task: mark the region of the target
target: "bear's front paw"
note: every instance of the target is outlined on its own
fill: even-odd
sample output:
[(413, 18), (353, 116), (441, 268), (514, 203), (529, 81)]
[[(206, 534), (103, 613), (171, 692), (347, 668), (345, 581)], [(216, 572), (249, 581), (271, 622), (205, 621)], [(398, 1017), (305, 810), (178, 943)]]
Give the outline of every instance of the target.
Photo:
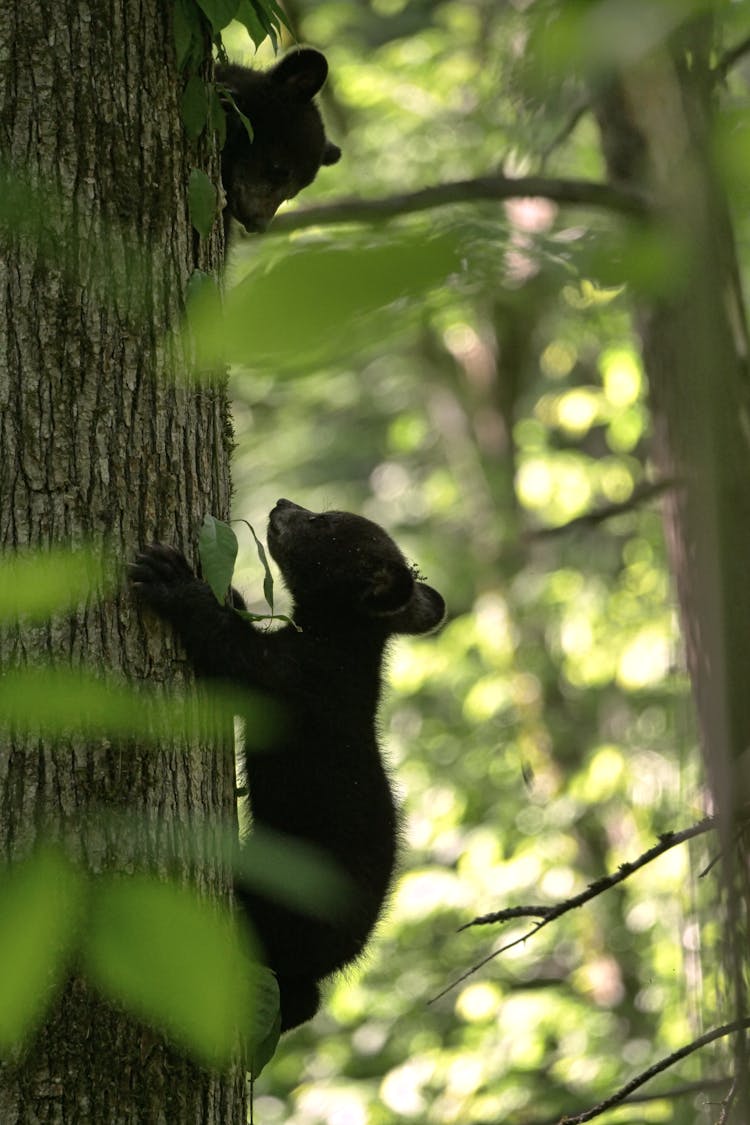
[(131, 586), (139, 597), (154, 608), (165, 607), (174, 600), (179, 588), (194, 582), (195, 576), (189, 565), (181, 553), (172, 547), (154, 543), (145, 547), (136, 555), (135, 562), (128, 566), (128, 575)]

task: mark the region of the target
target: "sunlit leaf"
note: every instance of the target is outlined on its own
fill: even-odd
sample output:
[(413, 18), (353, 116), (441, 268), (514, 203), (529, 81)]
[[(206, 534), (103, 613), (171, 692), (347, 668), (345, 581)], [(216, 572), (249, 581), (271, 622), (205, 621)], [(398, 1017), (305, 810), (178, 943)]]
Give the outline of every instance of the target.
[(195, 309), (202, 361), (209, 364), (214, 357), (225, 354), (230, 361), (257, 367), (307, 368), (329, 355), (345, 354), (361, 344), (372, 345), (374, 316), (381, 313), (396, 319), (406, 309), (421, 311), (428, 293), (443, 288), (461, 267), (460, 238), (452, 231), (430, 236), (419, 230), (356, 251), (344, 243), (309, 244), (279, 256), (263, 271), (246, 278), (227, 295), (223, 319), (215, 320), (212, 310)]
[[(228, 914), (220, 913), (190, 890), (140, 875), (127, 878), (102, 878), (93, 889), (90, 922), (84, 945), (84, 965), (89, 976), (104, 993), (147, 1021), (167, 1031), (207, 1064), (227, 1063), (237, 1045), (239, 1037), (255, 1026), (255, 987), (249, 943)], [(265, 998), (261, 1006), (265, 1025), (268, 1004)]]
[(263, 589), (265, 598), (273, 615), (274, 593), (274, 584), (273, 579), (264, 545), (257, 535), (251, 524), (246, 520), (242, 520), (248, 527), (254, 540), (259, 558), (264, 571)]
[(240, 0), (240, 2), (235, 15), (235, 19), (244, 26), (251, 38), (256, 48), (265, 40), (267, 34), (265, 29), (257, 14), (253, 5), (249, 0)]
[(0, 872), (0, 1052), (4, 1053), (27, 1035), (40, 1020), (62, 981), (75, 941), (84, 899), (85, 885), (75, 870), (60, 853), (45, 849), (28, 859)]
[(269, 13), (269, 18), (279, 26), (284, 26), (293, 36), (293, 30), (290, 22), (282, 7), (274, 0), (253, 0), (253, 3), (262, 5)]
[(278, 37), (277, 30), (278, 24), (275, 18), (269, 10), (269, 6), (266, 0), (249, 0), (250, 3), (260, 24), (271, 41), (274, 51), (278, 50)]

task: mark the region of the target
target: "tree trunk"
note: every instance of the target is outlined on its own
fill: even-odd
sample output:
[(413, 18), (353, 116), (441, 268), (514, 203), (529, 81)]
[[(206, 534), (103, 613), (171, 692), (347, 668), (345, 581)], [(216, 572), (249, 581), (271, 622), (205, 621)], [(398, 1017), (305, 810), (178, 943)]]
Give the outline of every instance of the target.
[[(720, 823), (728, 921), (729, 971), (739, 1016), (747, 1013), (742, 979), (747, 965), (749, 899), (745, 865), (735, 860), (736, 817), (749, 795), (748, 749), (750, 745), (750, 584), (746, 575), (750, 548), (750, 390), (747, 331), (729, 208), (712, 166), (713, 75), (709, 63), (714, 43), (710, 16), (700, 16), (682, 28), (669, 45), (618, 76), (598, 102), (598, 116), (611, 178), (650, 197), (654, 226), (676, 246), (673, 284), (668, 293), (648, 301), (641, 298), (637, 313), (654, 423), (654, 456), (661, 475), (674, 482), (664, 505), (665, 524), (705, 762)], [(739, 1116), (748, 1111), (747, 1065), (743, 1043), (738, 1044)]]
[[(57, 4), (11, 1), (0, 26), (0, 51), (8, 75), (0, 96), (3, 153), (10, 170), (45, 196), (40, 208), (32, 191), (21, 221), (5, 235), (0, 271), (0, 551), (94, 542), (108, 545), (115, 560), (129, 560), (140, 543), (160, 538), (192, 553), (204, 513), (228, 516), (231, 431), (223, 381), (199, 387), (179, 378), (188, 365), (176, 332), (190, 275), (196, 267), (215, 270), (220, 252), (219, 223), (211, 240), (199, 242), (188, 220), (187, 189), (190, 167), (199, 166), (218, 179), (214, 145), (189, 143), (182, 124), (170, 5), (156, 0), (65, 0)], [(6, 863), (24, 857), (39, 838), (62, 840), (78, 862), (90, 871), (149, 869), (198, 882), (206, 898), (228, 902), (230, 875), (216, 858), (197, 868), (188, 828), (209, 818), (225, 823), (236, 814), (232, 738), (217, 745), (179, 741), (141, 747), (76, 736), (49, 742), (0, 728), (0, 843)], [(101, 1001), (77, 976), (24, 1054), (0, 1068), (0, 1120), (6, 1125), (44, 1122), (239, 1125), (245, 1122), (245, 1076), (239, 1062), (226, 1074), (207, 1073), (175, 1051), (157, 1034)], [(72, 663), (134, 679), (170, 683), (176, 679), (175, 651), (169, 636), (153, 622), (143, 623), (126, 590), (90, 601), (71, 616), (32, 627), (22, 625), (0, 632), (0, 672), (15, 664)], [(132, 831), (119, 831), (113, 814), (127, 811)]]
[(750, 413), (747, 337), (732, 230), (727, 205), (712, 171), (710, 81), (706, 58), (712, 39), (703, 19), (692, 29), (692, 66), (685, 63), (683, 42), (620, 77), (601, 101), (599, 117), (611, 174), (652, 197), (654, 217), (677, 247), (675, 284), (670, 294), (639, 308), (639, 322), (655, 427), (654, 454), (662, 474), (677, 483), (666, 505), (666, 523), (678, 593), (690, 672), (696, 698), (709, 776), (720, 808), (728, 812), (748, 797), (738, 785), (740, 757), (750, 745), (750, 696), (744, 683), (750, 662), (750, 587), (745, 574), (750, 542), (750, 450), (746, 428)]

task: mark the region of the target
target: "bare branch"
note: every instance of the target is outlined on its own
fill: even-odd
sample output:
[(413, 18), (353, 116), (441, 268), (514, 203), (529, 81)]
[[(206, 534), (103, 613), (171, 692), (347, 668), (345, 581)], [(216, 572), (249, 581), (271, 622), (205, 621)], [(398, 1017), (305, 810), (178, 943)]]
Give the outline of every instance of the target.
[(574, 107), (569, 116), (559, 130), (545, 147), (540, 154), (540, 167), (544, 168), (549, 157), (555, 149), (565, 142), (573, 132), (581, 118), (591, 109), (591, 101), (587, 99), (581, 101)]
[[(707, 817), (680, 832), (670, 832), (660, 835), (658, 843), (645, 852), (634, 861), (621, 864), (615, 873), (601, 878), (590, 884), (585, 891), (554, 906), (543, 906), (515, 907), (481, 916), (463, 926), (461, 930), (474, 926), (501, 922), (517, 917), (540, 917), (544, 920), (537, 925), (538, 929), (568, 912), (581, 906), (610, 888), (622, 882), (632, 874), (672, 848), (709, 831), (716, 827), (714, 817)], [(519, 943), (526, 939), (522, 938), (512, 944)]]
[(721, 78), (725, 78), (730, 69), (740, 61), (744, 56), (750, 52), (750, 35), (748, 35), (733, 47), (727, 50), (719, 60), (714, 70), (714, 74)]
[(449, 984), (429, 1001), (431, 1005), (502, 953), (526, 941), (551, 922), (586, 903), (621, 882), (668, 850), (715, 828), (715, 818), (707, 817), (684, 830), (662, 834), (659, 838), (659, 842), (632, 862), (622, 864), (615, 873), (595, 881), (579, 894), (553, 906), (545, 905), (517, 906), (478, 917), (461, 927), (459, 932), (474, 926), (497, 923), (520, 917), (537, 917), (542, 919), (522, 935), (490, 953)]
[(595, 181), (555, 179), (539, 176), (512, 178), (497, 174), (466, 180), (443, 183), (412, 192), (371, 199), (347, 198), (277, 216), (266, 235), (280, 234), (317, 225), (331, 225), (345, 223), (378, 223), (403, 215), (458, 203), (485, 201), (499, 201), (513, 198), (543, 197), (561, 204), (600, 208), (635, 216), (645, 215), (647, 208), (647, 201), (633, 192)]
[(675, 480), (661, 480), (654, 482), (646, 482), (637, 486), (626, 501), (605, 505), (590, 512), (585, 513), (561, 525), (535, 530), (524, 537), (529, 540), (550, 538), (570, 532), (594, 527), (604, 521), (635, 509), (641, 504), (655, 498), (676, 485)]
[(636, 1089), (652, 1078), (701, 1048), (716, 1040), (750, 1027), (750, 1018), (743, 1018), (714, 1029), (657, 1062), (637, 1076), (609, 1097), (583, 1113), (571, 1116), (566, 1116), (560, 1119), (559, 1125), (583, 1125), (616, 1105), (620, 1104)]
[[(649, 1093), (643, 1093), (635, 1094), (627, 1098), (623, 1104), (627, 1106), (643, 1105), (662, 1100), (673, 1101), (699, 1093), (727, 1088), (731, 1089), (732, 1080), (728, 1077), (707, 1077), (707, 1078), (679, 1084), (668, 1089)], [(523, 1125), (559, 1125), (559, 1115), (552, 1118), (526, 1120)], [(715, 1125), (723, 1125), (720, 1121)]]

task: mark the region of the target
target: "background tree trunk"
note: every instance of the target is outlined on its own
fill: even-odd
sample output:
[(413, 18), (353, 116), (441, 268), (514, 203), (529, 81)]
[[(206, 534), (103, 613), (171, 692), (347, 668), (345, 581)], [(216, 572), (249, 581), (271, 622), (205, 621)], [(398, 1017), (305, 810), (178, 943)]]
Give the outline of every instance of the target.
[[(664, 518), (704, 756), (720, 824), (726, 890), (728, 967), (738, 1016), (747, 1015), (743, 981), (747, 960), (750, 896), (745, 865), (735, 862), (736, 817), (748, 799), (750, 731), (750, 584), (746, 578), (750, 547), (750, 391), (747, 330), (731, 221), (725, 197), (713, 168), (712, 132), (715, 73), (710, 70), (714, 38), (711, 18), (703, 15), (682, 28), (669, 46), (618, 77), (599, 100), (598, 116), (611, 179), (650, 196), (655, 227), (670, 238), (676, 250), (674, 280), (668, 295), (640, 304), (637, 317), (650, 389), (654, 428), (654, 455), (661, 476), (676, 483), (664, 500)], [(738, 1044), (739, 1117), (749, 1111), (745, 1048)]]
[[(183, 128), (169, 4), (124, 0), (28, 4), (13, 0), (0, 26), (0, 51), (8, 76), (0, 96), (3, 157), (13, 172), (51, 194), (42, 213), (33, 212), (6, 241), (0, 266), (0, 543), (3, 551), (106, 541), (116, 559), (128, 560), (141, 542), (159, 538), (193, 552), (203, 514), (228, 515), (231, 432), (223, 384), (193, 387), (179, 378), (187, 365), (175, 333), (191, 271), (216, 268), (220, 233), (200, 245), (189, 223), (186, 199), (190, 167), (198, 165), (217, 178), (214, 149), (189, 144)], [(193, 877), (206, 897), (226, 900), (230, 878), (218, 860), (197, 867), (188, 828), (207, 817), (226, 821), (235, 815), (233, 743), (188, 745), (176, 738), (168, 745), (142, 747), (73, 737), (49, 743), (0, 730), (0, 845), (5, 863), (23, 857), (39, 838), (63, 839), (76, 860), (91, 870), (133, 871), (145, 865), (178, 878)], [(74, 979), (26, 1054), (0, 1068), (0, 1119), (7, 1125), (43, 1122), (244, 1123), (246, 1079), (239, 1064), (228, 1074), (208, 1074), (170, 1048), (159, 1036), (101, 1002), (81, 979)], [(175, 680), (174, 645), (157, 625), (145, 629), (126, 590), (42, 626), (12, 629), (0, 635), (0, 671), (15, 663), (68, 662), (162, 683)], [(133, 831), (118, 831), (112, 813), (120, 811), (136, 818)]]

